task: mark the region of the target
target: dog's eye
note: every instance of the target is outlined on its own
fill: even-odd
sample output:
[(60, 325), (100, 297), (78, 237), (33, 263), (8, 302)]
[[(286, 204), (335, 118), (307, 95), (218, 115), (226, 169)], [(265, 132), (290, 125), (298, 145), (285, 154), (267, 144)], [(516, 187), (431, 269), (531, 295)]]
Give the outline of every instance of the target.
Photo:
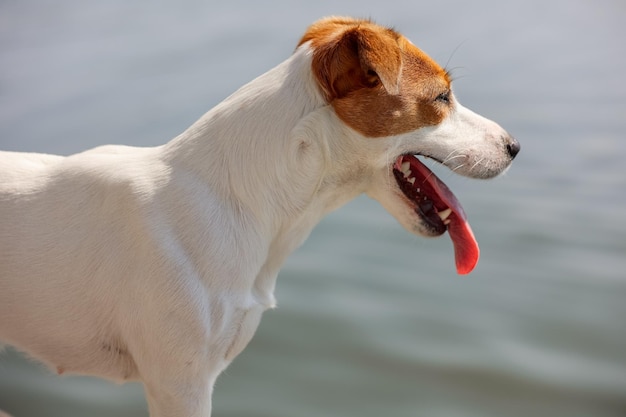
[(445, 91), (447, 92), (442, 93), (436, 97), (435, 101), (437, 101), (446, 104), (450, 104), (450, 91)]

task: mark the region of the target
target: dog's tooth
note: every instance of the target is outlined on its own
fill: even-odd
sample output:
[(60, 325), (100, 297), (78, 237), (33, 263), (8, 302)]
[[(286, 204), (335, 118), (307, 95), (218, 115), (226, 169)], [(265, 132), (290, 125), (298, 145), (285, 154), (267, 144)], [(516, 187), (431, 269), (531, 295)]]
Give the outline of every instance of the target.
[(448, 225), (452, 222), (451, 221), (450, 219), (446, 219), (444, 222), (443, 220), (443, 224), (447, 226)]
[(412, 177), (407, 180), (411, 185), (412, 183), (412, 186), (415, 182), (416, 181), (415, 177)]
[(444, 210), (437, 213), (441, 220), (445, 222), (448, 218), (450, 215), (452, 211), (451, 208), (448, 208)]
[(406, 178), (407, 177), (411, 174), (410, 167), (410, 163), (408, 162), (404, 162), (401, 166), (401, 170)]

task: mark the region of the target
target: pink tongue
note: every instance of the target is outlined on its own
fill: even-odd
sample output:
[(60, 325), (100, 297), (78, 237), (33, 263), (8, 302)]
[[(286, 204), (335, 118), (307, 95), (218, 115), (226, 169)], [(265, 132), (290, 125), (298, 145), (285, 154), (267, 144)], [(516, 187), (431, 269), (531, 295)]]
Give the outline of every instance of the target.
[[(450, 222), (448, 226), (448, 231), (454, 247), (456, 267), (459, 274), (467, 274), (471, 272), (478, 262), (480, 251), (476, 240), (468, 222), (462, 206), (449, 188), (428, 168), (415, 157), (404, 157), (410, 160), (412, 173), (419, 172), (419, 176), (423, 177), (422, 181), (430, 185), (440, 201), (434, 201), (435, 207), (440, 211), (448, 207), (453, 211), (449, 217)], [(416, 176), (417, 180), (416, 183), (421, 180)]]

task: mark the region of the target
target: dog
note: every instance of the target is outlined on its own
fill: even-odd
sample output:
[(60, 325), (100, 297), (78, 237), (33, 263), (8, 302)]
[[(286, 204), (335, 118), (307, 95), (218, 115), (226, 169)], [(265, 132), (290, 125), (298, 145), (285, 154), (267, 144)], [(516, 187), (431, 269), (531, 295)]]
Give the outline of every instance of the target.
[(310, 25), (290, 58), (236, 91), (169, 143), (155, 147), (104, 146), (66, 157), (43, 154), (0, 152), (0, 338), (60, 373), (96, 375), (116, 381), (140, 380), (144, 385), (151, 417), (209, 417), (212, 388), (217, 377), (250, 341), (265, 310), (275, 307), (274, 291), (277, 273), (288, 255), (303, 242), (323, 216), (363, 193), (379, 201), (409, 232), (424, 236), (440, 236), (447, 231), (453, 241), (458, 274), (470, 273), (480, 253), (462, 206), (448, 187), (423, 164), (419, 157), (434, 159), (459, 174), (474, 178), (491, 178), (505, 171), (521, 148), (518, 142), (497, 124), (462, 107), (451, 91), (451, 75), (398, 32), (361, 18), (327, 17)]

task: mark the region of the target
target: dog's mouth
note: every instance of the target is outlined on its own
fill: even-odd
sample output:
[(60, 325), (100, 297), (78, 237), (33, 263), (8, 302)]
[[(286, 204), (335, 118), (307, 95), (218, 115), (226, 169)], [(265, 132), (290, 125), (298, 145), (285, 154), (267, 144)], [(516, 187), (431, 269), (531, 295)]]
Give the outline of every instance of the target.
[(407, 154), (397, 157), (393, 167), (393, 172), (400, 189), (412, 203), (415, 211), (421, 219), (424, 226), (432, 236), (438, 236), (448, 231), (454, 247), (456, 267), (459, 274), (468, 274), (473, 270), (478, 261), (479, 255), (479, 247), (465, 215), (463, 208), (453, 193), (441, 180), (414, 155)]

